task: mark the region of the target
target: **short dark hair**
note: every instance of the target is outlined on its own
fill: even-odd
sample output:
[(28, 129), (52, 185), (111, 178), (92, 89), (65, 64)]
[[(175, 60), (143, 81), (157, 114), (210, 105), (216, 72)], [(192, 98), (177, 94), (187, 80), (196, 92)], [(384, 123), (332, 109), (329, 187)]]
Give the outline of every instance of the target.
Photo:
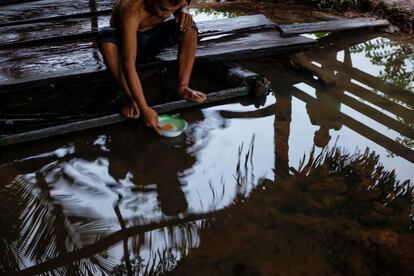
[[(175, 6), (176, 5), (177, 5), (183, 0), (167, 0), (168, 3)], [(160, 3), (162, 0), (156, 0), (154, 1)], [(188, 5), (191, 1), (192, 0), (187, 0)]]
[(177, 5), (183, 0), (168, 0), (168, 3), (175, 6), (176, 5)]

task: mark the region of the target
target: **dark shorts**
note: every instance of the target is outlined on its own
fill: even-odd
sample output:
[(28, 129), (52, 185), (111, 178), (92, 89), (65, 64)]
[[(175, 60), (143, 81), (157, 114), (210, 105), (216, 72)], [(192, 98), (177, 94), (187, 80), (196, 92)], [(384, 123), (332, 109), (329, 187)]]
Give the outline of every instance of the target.
[[(156, 56), (163, 49), (177, 45), (181, 41), (183, 34), (179, 29), (179, 27), (174, 18), (164, 22), (149, 30), (141, 32), (137, 32), (137, 60), (144, 58)], [(119, 30), (113, 27), (106, 27), (99, 30), (98, 33), (97, 42), (100, 49), (103, 43), (116, 43), (119, 47), (120, 51), (122, 51), (122, 45), (121, 34)], [(193, 20), (192, 27), (198, 30), (198, 28)]]

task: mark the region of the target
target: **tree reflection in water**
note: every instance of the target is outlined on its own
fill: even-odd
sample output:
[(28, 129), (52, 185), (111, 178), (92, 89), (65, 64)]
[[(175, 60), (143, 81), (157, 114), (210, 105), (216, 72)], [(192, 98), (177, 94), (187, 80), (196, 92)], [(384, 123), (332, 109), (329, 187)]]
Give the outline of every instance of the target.
[(364, 53), (366, 57), (370, 60), (372, 64), (379, 66), (383, 68), (379, 73), (379, 77), (384, 80), (414, 93), (414, 74), (413, 70), (414, 62), (414, 50), (411, 44), (405, 44), (398, 41), (393, 41), (382, 37), (373, 39), (350, 48), (351, 53)]
[[(414, 52), (413, 45), (409, 43), (403, 43), (399, 41), (394, 41), (383, 37), (379, 37), (349, 48), (351, 53), (364, 53), (372, 64), (382, 67), (378, 77), (385, 81), (393, 84), (403, 89), (407, 98), (409, 93), (414, 94)], [(386, 98), (398, 104), (409, 106), (412, 110), (414, 108), (413, 101), (402, 101), (391, 94), (384, 94), (380, 91), (374, 89), (375, 92), (381, 94)], [(396, 137), (395, 141), (408, 148), (414, 148), (414, 141), (406, 136)], [(406, 120), (397, 116), (397, 119), (404, 124), (408, 125), (410, 128), (414, 128), (414, 123)], [(395, 157), (395, 153), (389, 152), (389, 156)]]
[(208, 227), (200, 232), (200, 246), (192, 251), (191, 258), (182, 259), (172, 275), (191, 275), (191, 271), (203, 271), (203, 275), (262, 275), (285, 274), (289, 275), (312, 274), (326, 275), (339, 273), (364, 275), (381, 274), (391, 274), (410, 275), (414, 270), (411, 264), (413, 260), (414, 238), (413, 208), (414, 198), (413, 188), (409, 182), (400, 183), (396, 178), (394, 172), (385, 171), (379, 162), (379, 157), (368, 150), (363, 153), (349, 154), (338, 148), (325, 149), (318, 155), (313, 150), (308, 157), (304, 157), (302, 163), (288, 175), (279, 174), (275, 182), (264, 178), (250, 196), (241, 203), (229, 206), (224, 213), (219, 214), (212, 220), (207, 220)]
[[(280, 169), (275, 181), (268, 179), (254, 180), (253, 158), (255, 141), (254, 135), (248, 147), (240, 145), (234, 175), (237, 184), (234, 202), (223, 209), (204, 214), (186, 214), (182, 216), (165, 217), (157, 221), (149, 221), (139, 216), (123, 219), (120, 207), (121, 201), (113, 206), (121, 228), (113, 229), (117, 222), (102, 216), (96, 216), (94, 211), (77, 209), (72, 211), (65, 198), (54, 194), (51, 187), (59, 183), (55, 181), (63, 176), (62, 164), (71, 161), (73, 150), (67, 149), (65, 154), (59, 158), (50, 154), (31, 160), (23, 161), (17, 176), (9, 184), (1, 187), (2, 227), (1, 260), (2, 270), (17, 270), (24, 263), (28, 266), (34, 265), (37, 273), (52, 273), (56, 275), (99, 273), (121, 275), (157, 275), (169, 271), (184, 275), (201, 270), (213, 273), (230, 273), (237, 271), (268, 273), (272, 271), (289, 272), (288, 262), (313, 259), (325, 271), (357, 272), (351, 260), (353, 254), (358, 254), (362, 268), (375, 273), (372, 262), (384, 261), (390, 271), (407, 272), (405, 262), (411, 258), (410, 254), (400, 255), (412, 249), (413, 221), (413, 190), (409, 182), (399, 183), (394, 173), (385, 171), (379, 163), (379, 157), (368, 151), (351, 155), (337, 148), (325, 148), (319, 155), (312, 151), (296, 169), (283, 165), (289, 160), (283, 156), (287, 153), (283, 140), (276, 145), (284, 148), (275, 152), (280, 156), (276, 165)], [(116, 258), (114, 247), (124, 251), (121, 258)], [(379, 249), (365, 246), (367, 241), (376, 243)], [(289, 130), (277, 129), (279, 135), (289, 135)], [(254, 191), (247, 191), (251, 181), (256, 181)], [(280, 119), (290, 121), (289, 115), (278, 114)], [(306, 256), (310, 245), (314, 251), (311, 258)], [(212, 205), (220, 198), (216, 190)], [(279, 124), (280, 128), (289, 128), (289, 124)], [(280, 112), (291, 112), (287, 107)], [(351, 248), (347, 247), (349, 243), (357, 245)], [(210, 266), (213, 260), (219, 266)], [(41, 169), (31, 171), (41, 164)], [(285, 241), (296, 240), (299, 244)], [(190, 254), (191, 259), (184, 258)]]

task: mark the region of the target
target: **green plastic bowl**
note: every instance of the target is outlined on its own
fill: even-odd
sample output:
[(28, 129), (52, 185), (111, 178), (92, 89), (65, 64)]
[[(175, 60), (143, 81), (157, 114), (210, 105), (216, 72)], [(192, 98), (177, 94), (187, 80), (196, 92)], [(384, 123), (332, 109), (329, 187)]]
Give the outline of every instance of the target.
[[(174, 137), (178, 136), (185, 130), (187, 126), (187, 122), (178, 116), (170, 115), (159, 115), (158, 118), (158, 127), (160, 128), (160, 132), (162, 136), (169, 137)], [(167, 129), (165, 125), (170, 125), (171, 129)]]

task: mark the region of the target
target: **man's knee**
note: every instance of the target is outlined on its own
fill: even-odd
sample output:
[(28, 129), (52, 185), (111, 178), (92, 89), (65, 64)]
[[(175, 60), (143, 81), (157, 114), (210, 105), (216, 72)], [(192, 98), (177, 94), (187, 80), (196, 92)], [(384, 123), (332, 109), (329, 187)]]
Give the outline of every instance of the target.
[(104, 57), (104, 61), (107, 63), (112, 63), (118, 61), (120, 52), (119, 53), (119, 48), (117, 44), (108, 42), (104, 42), (106, 43), (101, 44), (99, 48), (103, 57)]
[(121, 40), (119, 31), (117, 29), (110, 27), (105, 27), (107, 28), (103, 28), (98, 31), (97, 40), (98, 45), (99, 49), (102, 53), (103, 54), (112, 54), (113, 51), (116, 50), (118, 51), (118, 44), (119, 46)]

